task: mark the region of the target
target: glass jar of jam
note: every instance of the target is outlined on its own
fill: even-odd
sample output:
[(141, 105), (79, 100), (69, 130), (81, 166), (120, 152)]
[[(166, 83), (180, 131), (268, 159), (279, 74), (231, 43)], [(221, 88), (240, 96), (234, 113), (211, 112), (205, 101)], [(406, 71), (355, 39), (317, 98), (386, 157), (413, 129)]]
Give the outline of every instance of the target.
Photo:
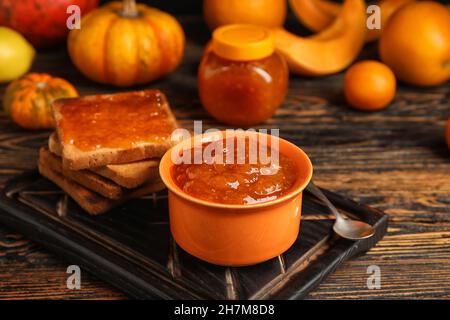
[(287, 93), (289, 74), (287, 64), (283, 58), (275, 51), (274, 41), (270, 30), (259, 26), (235, 24), (221, 27), (214, 31), (212, 40), (206, 49), (199, 68), (198, 77), (199, 95), (202, 103), (207, 112), (219, 121), (228, 124), (248, 127), (265, 121), (271, 117), (283, 101)]

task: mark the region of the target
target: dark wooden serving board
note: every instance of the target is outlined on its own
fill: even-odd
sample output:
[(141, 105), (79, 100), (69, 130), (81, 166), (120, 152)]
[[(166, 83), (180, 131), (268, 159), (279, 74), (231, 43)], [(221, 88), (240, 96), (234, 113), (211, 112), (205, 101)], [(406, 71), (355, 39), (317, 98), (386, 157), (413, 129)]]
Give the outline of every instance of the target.
[(303, 211), (299, 237), (293, 246), (281, 256), (254, 266), (234, 268), (220, 267), (203, 262), (191, 256), (176, 245), (170, 235), (168, 218), (167, 195), (165, 191), (132, 201), (102, 216), (89, 216), (51, 182), (39, 176), (36, 170), (12, 179), (0, 193), (0, 221), (19, 231), (75, 264), (122, 290), (132, 298), (196, 299), (295, 299), (303, 297), (344, 261), (373, 247), (386, 233), (388, 221), (387, 216), (379, 210), (358, 204), (341, 196), (324, 190), (332, 202), (340, 209), (348, 214), (373, 224), (378, 232), (372, 238), (359, 241), (349, 241), (336, 236), (332, 230), (333, 219), (326, 208), (307, 191), (304, 196)]

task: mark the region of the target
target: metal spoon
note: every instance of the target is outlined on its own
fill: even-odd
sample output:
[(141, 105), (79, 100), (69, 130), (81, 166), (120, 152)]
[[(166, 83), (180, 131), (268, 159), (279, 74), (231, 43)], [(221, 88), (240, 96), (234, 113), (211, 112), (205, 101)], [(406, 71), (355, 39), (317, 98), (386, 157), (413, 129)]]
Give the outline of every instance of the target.
[(311, 181), (306, 189), (319, 199), (324, 202), (327, 206), (333, 213), (336, 217), (336, 220), (333, 226), (333, 230), (340, 236), (344, 238), (354, 240), (358, 240), (368, 238), (375, 234), (375, 229), (370, 225), (364, 222), (358, 220), (354, 220), (346, 216), (341, 214), (337, 209), (328, 199), (319, 188), (316, 187), (312, 181)]

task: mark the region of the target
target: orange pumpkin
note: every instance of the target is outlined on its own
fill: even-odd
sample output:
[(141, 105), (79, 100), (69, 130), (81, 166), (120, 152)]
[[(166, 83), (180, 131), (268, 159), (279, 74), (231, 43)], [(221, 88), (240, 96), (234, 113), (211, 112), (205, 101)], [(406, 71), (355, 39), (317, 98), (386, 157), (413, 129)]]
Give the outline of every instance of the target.
[(364, 0), (345, 0), (337, 17), (331, 25), (319, 33), (309, 37), (300, 37), (282, 28), (274, 29), (275, 41), (277, 51), (284, 56), (289, 66), (289, 70), (293, 73), (302, 75), (319, 76), (326, 75), (338, 72), (344, 69), (355, 60), (363, 46), (366, 33), (366, 27), (365, 23), (366, 19)]
[(78, 94), (75, 88), (70, 83), (63, 79), (51, 76), (47, 74), (31, 73), (24, 77), (10, 83), (6, 90), (3, 100), (4, 111), (10, 116), (15, 123), (24, 128), (29, 129), (48, 129), (54, 127), (54, 122), (51, 105), (54, 100), (61, 98), (76, 97)]
[(267, 27), (281, 27), (285, 21), (286, 13), (286, 0), (203, 0), (203, 11), (206, 22), (211, 30), (223, 25), (240, 23), (261, 25)]
[(112, 2), (92, 11), (81, 19), (81, 28), (72, 30), (69, 34), (68, 41), (68, 50), (73, 63), (85, 76), (97, 82), (123, 87), (147, 83), (171, 72), (178, 66), (182, 58), (185, 40), (182, 28), (174, 17), (157, 9), (140, 4), (136, 5), (134, 0), (124, 0), (123, 3), (117, 2)]
[[(289, 0), (290, 5), (297, 18), (308, 28), (313, 31), (318, 32), (323, 30), (332, 24), (332, 23), (339, 13), (341, 9), (342, 5), (338, 3), (328, 0)], [(381, 14), (381, 29), (371, 29), (367, 30), (366, 38), (366, 42), (376, 41), (380, 36), (382, 30), (391, 16), (404, 5), (415, 0), (380, 0), (375, 4), (379, 6)]]

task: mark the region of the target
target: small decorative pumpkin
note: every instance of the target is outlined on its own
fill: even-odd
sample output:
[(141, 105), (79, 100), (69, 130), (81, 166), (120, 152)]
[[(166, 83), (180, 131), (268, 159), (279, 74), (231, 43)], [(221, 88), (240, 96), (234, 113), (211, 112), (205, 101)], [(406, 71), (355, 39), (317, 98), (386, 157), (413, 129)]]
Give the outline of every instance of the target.
[(183, 29), (174, 17), (157, 9), (141, 4), (136, 5), (135, 0), (124, 0), (123, 3), (117, 2), (111, 2), (91, 12), (81, 19), (81, 29), (74, 29), (69, 33), (68, 42), (68, 50), (73, 63), (85, 76), (97, 82), (123, 87), (147, 83), (171, 72), (177, 67), (182, 58), (185, 40)]
[(29, 129), (47, 129), (54, 128), (54, 121), (51, 106), (52, 102), (57, 99), (62, 98), (76, 97), (78, 94), (76, 90), (70, 83), (63, 79), (51, 76), (47, 74), (31, 73), (24, 77), (10, 83), (6, 90), (3, 100), (4, 111), (10, 116), (15, 123), (24, 128)]

